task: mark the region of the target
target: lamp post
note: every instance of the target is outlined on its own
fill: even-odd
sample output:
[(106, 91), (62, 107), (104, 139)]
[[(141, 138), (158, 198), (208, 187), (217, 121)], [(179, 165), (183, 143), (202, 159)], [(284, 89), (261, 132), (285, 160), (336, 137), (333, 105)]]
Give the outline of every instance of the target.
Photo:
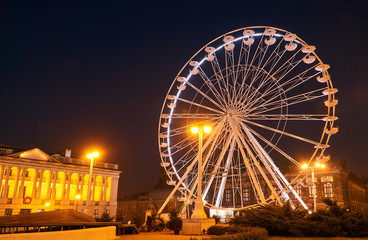
[(192, 127), (191, 130), (193, 134), (198, 134), (199, 139), (198, 146), (199, 144), (198, 161), (198, 179), (197, 198), (195, 204), (195, 208), (191, 217), (193, 219), (204, 219), (208, 218), (204, 210), (204, 206), (202, 198), (202, 162), (203, 148), (202, 150), (203, 142), (203, 133), (208, 133), (211, 131), (211, 127), (207, 126), (203, 126), (205, 127)]
[(89, 174), (88, 185), (86, 201), (86, 209), (88, 216), (90, 213), (89, 205), (90, 195), (91, 181), (93, 169), (93, 162), (95, 157), (96, 159), (99, 155), (99, 153), (98, 152), (95, 152), (87, 154), (87, 158), (90, 159), (90, 169)]
[(307, 165), (306, 163), (302, 165), (302, 169), (305, 169), (310, 171), (311, 173), (313, 185), (312, 187), (313, 203), (313, 212), (316, 212), (316, 189), (315, 178), (314, 171), (315, 173), (315, 168), (322, 168), (322, 169), (326, 167), (326, 165), (322, 163), (316, 162), (314, 166), (315, 167)]
[(75, 195), (77, 196), (75, 197), (77, 201), (76, 207), (76, 211), (78, 211), (78, 204), (81, 197), (81, 195), (77, 194), (79, 195)]

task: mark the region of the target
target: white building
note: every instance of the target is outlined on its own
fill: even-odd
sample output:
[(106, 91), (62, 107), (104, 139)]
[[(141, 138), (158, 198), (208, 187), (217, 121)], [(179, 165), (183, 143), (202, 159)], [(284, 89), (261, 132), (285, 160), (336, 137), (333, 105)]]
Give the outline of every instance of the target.
[(70, 157), (70, 149), (65, 156), (57, 154), (51, 156), (39, 149), (35, 148), (23, 151), (16, 148), (0, 145), (0, 178), (1, 182), (0, 197), (0, 216), (18, 214), (24, 214), (32, 212), (45, 211), (50, 211), (58, 209), (73, 209), (86, 212), (95, 217), (100, 217), (104, 211), (108, 212), (111, 216), (115, 216), (117, 205), (118, 182), (120, 173), (117, 164), (101, 163), (95, 161), (91, 180), (89, 210), (85, 206), (87, 196), (90, 162), (87, 160), (76, 159)]

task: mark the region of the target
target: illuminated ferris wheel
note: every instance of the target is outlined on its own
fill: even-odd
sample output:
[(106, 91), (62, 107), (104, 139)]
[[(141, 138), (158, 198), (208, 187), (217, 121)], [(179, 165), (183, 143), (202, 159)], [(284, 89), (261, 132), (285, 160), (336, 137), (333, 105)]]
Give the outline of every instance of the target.
[(167, 183), (176, 187), (173, 192), (180, 191), (183, 199), (187, 203), (197, 198), (198, 184), (198, 140), (188, 131), (193, 125), (208, 124), (212, 126), (212, 132), (203, 138), (202, 198), (207, 207), (214, 209), (225, 209), (238, 210), (271, 203), (282, 204), (286, 201), (308, 208), (294, 189), (305, 175), (299, 174), (291, 179), (286, 177), (279, 165), (286, 162), (300, 168), (303, 160), (310, 163), (316, 159), (324, 161), (328, 158), (325, 154), (331, 135), (337, 133), (335, 110), (338, 101), (335, 97), (337, 89), (333, 87), (328, 71), (329, 65), (323, 63), (315, 52), (316, 48), (308, 44), (294, 34), (281, 29), (270, 27), (248, 27), (229, 32), (213, 40), (200, 49), (181, 69), (169, 89), (161, 111), (158, 134), (161, 163), (170, 179)]

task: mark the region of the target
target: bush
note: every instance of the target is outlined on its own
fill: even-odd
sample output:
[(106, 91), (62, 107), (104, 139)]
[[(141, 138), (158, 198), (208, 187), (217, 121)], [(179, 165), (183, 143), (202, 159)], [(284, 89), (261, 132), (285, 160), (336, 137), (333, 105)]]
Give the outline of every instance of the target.
[(268, 239), (268, 237), (267, 230), (263, 228), (257, 228), (248, 228), (248, 231), (244, 232), (237, 233), (233, 234), (227, 234), (219, 236), (213, 236), (208, 240), (264, 240)]
[(182, 228), (182, 220), (178, 215), (178, 211), (175, 211), (177, 210), (173, 208), (170, 213), (169, 218), (170, 216), (170, 220), (167, 222), (166, 227), (169, 229), (174, 231), (174, 234), (179, 234), (179, 232)]

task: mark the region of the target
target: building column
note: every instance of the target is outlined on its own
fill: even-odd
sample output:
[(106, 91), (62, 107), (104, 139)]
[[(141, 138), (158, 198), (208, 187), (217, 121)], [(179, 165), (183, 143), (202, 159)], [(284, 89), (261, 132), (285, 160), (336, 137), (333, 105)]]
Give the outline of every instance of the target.
[(5, 182), (4, 184), (4, 188), (3, 197), (9, 198), (8, 197), (8, 185), (10, 173), (11, 168), (8, 166), (5, 168), (7, 169)]
[(24, 168), (20, 170), (22, 170), (22, 175), (21, 184), (19, 189), (18, 198), (24, 198), (23, 193), (24, 189), (25, 177), (27, 170), (28, 169)]
[(1, 168), (0, 177), (0, 198), (1, 196), (1, 192), (2, 188), (3, 176), (5, 167), (6, 166), (2, 165), (0, 167)]
[(56, 183), (58, 176), (58, 172), (56, 171), (55, 170), (53, 182), (52, 195), (51, 199), (55, 199), (56, 193)]
[(19, 179), (21, 168), (17, 167), (17, 172), (16, 179), (14, 185), (13, 197), (12, 197), (13, 199), (17, 198), (17, 194), (18, 190)]
[(66, 201), (67, 200), (69, 200), (70, 192), (71, 179), (72, 173), (68, 172), (67, 174), (68, 178), (67, 193)]
[(80, 193), (79, 194), (81, 195), (81, 199), (82, 199), (83, 193), (84, 179), (84, 176), (85, 175), (81, 174), (81, 184)]
[(105, 177), (104, 192), (103, 201), (106, 201), (106, 195), (108, 183), (107, 179), (108, 181), (108, 177)]
[(117, 200), (118, 184), (118, 177), (112, 177), (112, 179), (110, 189), (111, 194), (110, 195), (110, 202), (116, 202)]
[(38, 172), (40, 170), (36, 169), (35, 168), (35, 173), (33, 181), (34, 181), (33, 184), (32, 193), (31, 197), (33, 200), (36, 196), (35, 197), (36, 189), (37, 178)]
[(95, 190), (96, 180), (96, 176), (94, 176), (92, 175), (93, 184), (92, 195), (92, 200), (90, 201), (95, 201)]
[(50, 199), (51, 198), (50, 194), (51, 186), (51, 182), (53, 171), (49, 170), (49, 176), (47, 188), (46, 199)]
[(43, 180), (43, 171), (41, 168), (40, 173), (40, 177), (39, 182), (37, 195), (37, 199), (41, 199), (42, 184)]
[(65, 198), (65, 187), (67, 174), (68, 173), (64, 172), (64, 176), (62, 184), (61, 183), (62, 187), (61, 200), (64, 200)]
[(104, 178), (102, 175), (101, 177), (100, 192), (99, 201), (102, 201), (103, 193), (103, 184)]

